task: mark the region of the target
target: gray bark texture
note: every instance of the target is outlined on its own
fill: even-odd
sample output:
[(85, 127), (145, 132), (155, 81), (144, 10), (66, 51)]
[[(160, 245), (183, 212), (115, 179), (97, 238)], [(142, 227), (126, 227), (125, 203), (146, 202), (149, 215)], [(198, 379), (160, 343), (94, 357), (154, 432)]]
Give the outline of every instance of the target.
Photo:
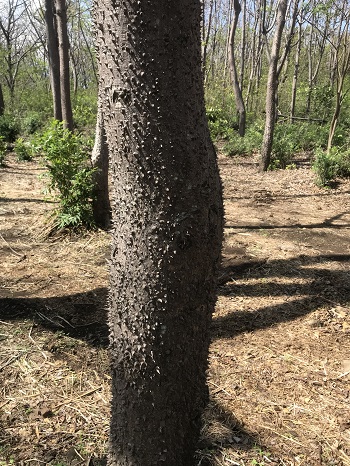
[(102, 105), (99, 105), (97, 116), (95, 139), (94, 145), (91, 158), (92, 165), (95, 169), (94, 175), (95, 193), (95, 198), (93, 204), (93, 214), (96, 225), (103, 229), (108, 229), (110, 225), (111, 207), (109, 197), (109, 153), (103, 119)]
[(296, 102), (297, 90), (297, 85), (299, 76), (300, 58), (301, 51), (302, 33), (302, 21), (300, 21), (298, 32), (298, 40), (296, 48), (294, 65), (294, 69), (292, 85), (291, 101), (290, 112), (290, 117), (289, 119), (291, 124), (293, 124), (295, 115)]
[(231, 80), (234, 92), (235, 98), (236, 107), (239, 118), (239, 135), (243, 138), (245, 134), (246, 120), (246, 111), (241, 88), (239, 81), (236, 63), (235, 54), (235, 35), (237, 27), (239, 17), (241, 10), (241, 6), (238, 0), (234, 0), (233, 4), (234, 8), (234, 15), (230, 30), (229, 43), (229, 60)]
[(66, 4), (65, 0), (56, 0), (56, 12), (57, 34), (59, 49), (60, 73), (61, 108), (62, 112), (62, 119), (66, 128), (72, 131), (73, 129), (73, 119), (71, 103), (70, 84), (69, 61), (69, 43), (67, 29), (67, 21)]
[(208, 398), (206, 375), (210, 337), (209, 328), (215, 302), (216, 274), (220, 259), (223, 221), (221, 188), (215, 152), (210, 138), (205, 114), (201, 59), (201, 40), (200, 33), (201, 5), (199, 0), (151, 1), (95, 0), (98, 41), (101, 59), (99, 65), (100, 85), (104, 92), (103, 106), (104, 120), (111, 161), (113, 202), (112, 249), (110, 265), (109, 325), (112, 378), (112, 416), (111, 420), (109, 466), (192, 466), (201, 424), (200, 418)]
[(62, 120), (61, 95), (60, 82), (60, 66), (58, 46), (57, 31), (54, 12), (54, 0), (45, 0), (45, 20), (47, 39), (48, 55), (50, 71), (50, 79), (53, 98), (54, 118), (60, 121)]
[(3, 94), (1, 82), (0, 84), (0, 115), (1, 117), (4, 113), (5, 106)]
[(261, 151), (260, 171), (266, 171), (270, 163), (272, 149), (273, 139), (276, 117), (276, 103), (278, 87), (278, 76), (277, 71), (282, 34), (285, 22), (288, 0), (281, 0), (278, 7), (276, 22), (276, 28), (273, 40), (271, 51), (267, 83), (266, 106), (266, 114), (265, 127)]

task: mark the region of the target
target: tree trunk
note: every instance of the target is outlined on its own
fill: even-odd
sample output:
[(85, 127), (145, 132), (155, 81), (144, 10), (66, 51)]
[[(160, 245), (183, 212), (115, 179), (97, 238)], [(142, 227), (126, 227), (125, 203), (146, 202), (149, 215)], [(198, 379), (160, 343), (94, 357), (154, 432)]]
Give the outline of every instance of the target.
[(246, 7), (246, 0), (242, 0), (242, 26), (241, 49), (241, 54), (240, 75), (240, 80), (239, 78), (240, 88), (243, 95), (244, 80), (245, 70), (245, 66), (246, 44), (246, 24), (247, 20)]
[(220, 256), (223, 214), (220, 184), (214, 148), (209, 135), (205, 113), (202, 73), (200, 28), (201, 0), (180, 0), (169, 2), (162, 0), (121, 2), (113, 0), (95, 0), (95, 7), (105, 18), (97, 21), (98, 43), (102, 48), (104, 58), (99, 62), (100, 85), (104, 92), (104, 120), (112, 167), (113, 213), (110, 305), (109, 316), (113, 398), (110, 443), (109, 466), (189, 466), (195, 464), (194, 455), (201, 425), (200, 416), (207, 402), (206, 372), (208, 364), (209, 328), (215, 300), (215, 276)]
[(207, 25), (207, 27), (205, 30), (205, 26), (204, 17), (203, 20), (203, 38), (202, 36), (203, 42), (202, 54), (203, 68), (203, 72), (204, 76), (206, 75), (207, 59), (207, 53), (209, 40), (211, 32), (212, 21), (213, 11), (213, 0), (210, 0), (209, 13)]
[(343, 90), (346, 77), (349, 71), (350, 65), (350, 51), (348, 47), (350, 36), (350, 15), (346, 1), (344, 0), (342, 7), (342, 13), (340, 20), (341, 27), (339, 26), (338, 42), (337, 42), (335, 50), (336, 87), (336, 100), (335, 107), (332, 118), (328, 138), (327, 148), (328, 154), (331, 149), (341, 110), (344, 98)]
[(236, 107), (239, 117), (239, 134), (242, 138), (245, 134), (246, 118), (246, 111), (238, 76), (235, 58), (235, 34), (237, 27), (239, 15), (241, 11), (241, 7), (238, 0), (234, 0), (234, 15), (232, 23), (230, 32), (229, 45), (229, 59), (231, 80), (233, 87), (235, 98)]
[(60, 80), (60, 65), (58, 47), (57, 31), (54, 10), (54, 0), (45, 0), (45, 18), (47, 38), (48, 56), (50, 72), (50, 79), (53, 98), (54, 118), (60, 121), (62, 120), (61, 95)]
[(291, 101), (290, 110), (290, 116), (289, 120), (291, 124), (293, 124), (295, 113), (296, 102), (297, 88), (298, 79), (299, 75), (300, 57), (301, 50), (302, 32), (302, 18), (300, 21), (298, 33), (298, 39), (297, 46), (295, 54), (294, 69), (292, 85)]
[(344, 62), (343, 62), (341, 67), (338, 62), (337, 69), (337, 84), (336, 101), (334, 110), (330, 125), (327, 146), (327, 152), (329, 153), (331, 149), (341, 110), (344, 98), (343, 93), (343, 89), (345, 78), (349, 68), (350, 62), (350, 51), (345, 49), (344, 45), (344, 53), (345, 57), (343, 57)]
[[(109, 153), (103, 119), (102, 105), (99, 105), (97, 115), (96, 130), (94, 147), (92, 153), (91, 161), (93, 166), (96, 170), (94, 174), (95, 194), (95, 199), (93, 205), (93, 214), (96, 225), (103, 229), (107, 229), (110, 225), (111, 209), (109, 197), (109, 184), (108, 180), (109, 162)], [(98, 97), (100, 100), (100, 91)]]
[(265, 127), (261, 151), (260, 171), (266, 171), (270, 163), (272, 148), (276, 116), (276, 95), (278, 88), (277, 70), (282, 34), (284, 26), (288, 0), (281, 0), (278, 7), (276, 22), (276, 28), (272, 45), (270, 59), (267, 83), (266, 108), (266, 116)]
[(65, 127), (72, 131), (73, 129), (73, 119), (71, 103), (70, 88), (69, 59), (69, 43), (67, 29), (67, 24), (66, 5), (65, 0), (56, 0), (57, 35), (58, 39), (59, 49), (60, 77), (61, 99), (62, 117)]
[(3, 94), (1, 82), (0, 84), (0, 115), (1, 117), (4, 113), (5, 106)]
[(259, 46), (263, 43), (260, 38), (257, 37), (257, 32), (259, 29), (258, 24), (259, 26), (259, 15), (256, 11), (255, 15), (252, 31), (250, 59), (250, 69), (248, 82), (246, 94), (245, 103), (246, 110), (251, 109), (252, 105), (250, 103), (252, 91), (253, 83), (255, 75), (257, 68), (257, 63), (259, 54), (261, 54), (262, 50)]

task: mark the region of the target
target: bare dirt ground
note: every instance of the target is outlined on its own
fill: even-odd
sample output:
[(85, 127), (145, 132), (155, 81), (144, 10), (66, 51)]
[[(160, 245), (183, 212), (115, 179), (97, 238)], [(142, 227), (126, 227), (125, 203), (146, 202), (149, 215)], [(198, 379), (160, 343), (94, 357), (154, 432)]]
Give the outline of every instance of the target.
[[(300, 159), (296, 161), (297, 169), (258, 174), (254, 158), (228, 158), (220, 155), (220, 166), (224, 184), (226, 219), (224, 255), (217, 307), (213, 320), (209, 376), (211, 399), (207, 412), (198, 457), (198, 465), (220, 465), (343, 466), (350, 465), (350, 242), (350, 181), (342, 181), (333, 189), (320, 189), (314, 185), (314, 176), (307, 162)], [(44, 218), (54, 205), (44, 201), (42, 169), (38, 163), (19, 163), (9, 157), (7, 168), (0, 168), (0, 255), (0, 465), (105, 465), (106, 442), (108, 437), (109, 391), (106, 314), (108, 234), (101, 232), (75, 237), (43, 238)]]

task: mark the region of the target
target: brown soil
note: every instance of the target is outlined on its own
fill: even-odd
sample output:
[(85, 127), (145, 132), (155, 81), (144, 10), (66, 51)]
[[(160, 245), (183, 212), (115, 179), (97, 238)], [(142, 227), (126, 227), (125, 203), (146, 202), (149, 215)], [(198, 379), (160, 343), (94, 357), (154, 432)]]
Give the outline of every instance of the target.
[[(209, 377), (211, 401), (207, 411), (197, 465), (273, 465), (292, 466), (350, 465), (350, 286), (349, 275), (350, 181), (342, 181), (333, 189), (317, 189), (308, 162), (296, 160), (297, 169), (258, 174), (254, 158), (229, 158), (221, 156), (220, 163), (225, 193), (226, 222), (224, 254), (217, 307), (213, 322)], [(43, 238), (44, 218), (55, 205), (44, 201), (42, 169), (37, 163), (19, 163), (10, 157), (7, 168), (0, 168), (0, 247), (1, 251), (0, 304), (0, 465), (104, 465), (108, 430), (110, 378), (108, 374), (106, 313), (108, 237), (103, 231), (72, 237)]]

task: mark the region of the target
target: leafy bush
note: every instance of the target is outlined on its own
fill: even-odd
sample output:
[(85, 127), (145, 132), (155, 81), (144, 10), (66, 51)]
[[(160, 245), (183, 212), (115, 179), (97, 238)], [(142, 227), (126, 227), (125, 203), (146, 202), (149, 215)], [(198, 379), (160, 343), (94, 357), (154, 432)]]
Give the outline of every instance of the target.
[(325, 148), (327, 144), (329, 128), (328, 127), (313, 123), (296, 123), (292, 124), (288, 123), (277, 124), (275, 130), (270, 168), (287, 168), (292, 162), (293, 156), (297, 153), (304, 152), (314, 152), (317, 147)]
[(343, 150), (337, 147), (333, 147), (329, 152), (320, 149), (316, 151), (316, 157), (313, 165), (313, 169), (316, 173), (316, 183), (320, 186), (328, 186), (337, 177), (350, 177), (350, 150)]
[(237, 132), (231, 132), (230, 139), (224, 146), (224, 150), (229, 156), (236, 155), (240, 155), (251, 154), (255, 152), (259, 151), (262, 143), (263, 131), (263, 126), (260, 122), (255, 124), (247, 127), (245, 135), (243, 138), (239, 136)]
[(0, 118), (0, 136), (4, 138), (5, 141), (9, 143), (13, 143), (16, 139), (18, 135), (20, 130), (20, 126), (15, 118), (9, 115), (2, 115)]
[(97, 107), (96, 99), (97, 93), (91, 92), (91, 88), (88, 93), (80, 93), (76, 98), (73, 107), (73, 118), (75, 127), (80, 131), (82, 131), (88, 128), (94, 128), (96, 123)]
[(208, 124), (212, 139), (227, 138), (234, 125), (233, 124), (225, 113), (222, 108), (216, 107), (207, 107), (206, 111), (208, 120)]
[(42, 124), (42, 120), (38, 112), (32, 112), (23, 119), (21, 126), (21, 130), (27, 134), (31, 135), (33, 134), (41, 128)]
[(268, 168), (273, 169), (280, 168), (284, 169), (292, 163), (293, 155), (301, 149), (300, 144), (300, 140), (296, 133), (297, 132), (292, 130), (295, 129), (296, 125), (281, 124), (276, 126), (274, 134), (273, 145), (270, 167)]
[(5, 159), (7, 147), (7, 145), (2, 136), (0, 136), (0, 166), (4, 166), (5, 164)]
[[(293, 124), (280, 122), (276, 125), (274, 135), (270, 169), (281, 168), (285, 168), (291, 165), (292, 159), (295, 154), (302, 151), (313, 152), (318, 147), (326, 147), (327, 143), (329, 127), (311, 123), (295, 123)], [(248, 126), (244, 138), (239, 137), (237, 133), (232, 130), (229, 134), (229, 139), (223, 148), (228, 155), (248, 155), (260, 151), (264, 130), (264, 121), (260, 121)]]
[(55, 225), (58, 229), (69, 228), (75, 228), (84, 226), (89, 228), (94, 226), (92, 204), (94, 196), (93, 169), (89, 164), (89, 158), (82, 137), (74, 134), (67, 129), (64, 128), (62, 122), (54, 121), (45, 133), (39, 138), (38, 143), (42, 152), (43, 152), (50, 180), (49, 187), (49, 192), (55, 194), (60, 206), (55, 213)]
[(14, 152), (16, 153), (18, 161), (31, 161), (33, 157), (33, 150), (32, 146), (30, 142), (26, 141), (22, 138), (18, 138), (15, 142), (14, 147)]

